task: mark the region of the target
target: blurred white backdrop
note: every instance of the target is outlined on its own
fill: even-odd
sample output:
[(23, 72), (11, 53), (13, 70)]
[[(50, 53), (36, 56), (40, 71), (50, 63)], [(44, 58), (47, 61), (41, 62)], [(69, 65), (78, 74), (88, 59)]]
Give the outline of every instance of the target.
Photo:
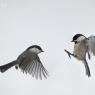
[(66, 49), (72, 52), (73, 50), (73, 43), (69, 42), (73, 39), (72, 38), (76, 33), (80, 33), (85, 34), (85, 36), (95, 35), (95, 1), (93, 0), (0, 0), (0, 65), (5, 64), (16, 59), (19, 54), (23, 52), (28, 46), (36, 44), (41, 46), (45, 52), (39, 55), (44, 65), (47, 69), (49, 72), (50, 76), (46, 79), (41, 80), (37, 80), (28, 75), (23, 74), (20, 70), (15, 70), (15, 68), (14, 67), (4, 73), (0, 73), (0, 95), (95, 95), (95, 89), (94, 91), (95, 85), (95, 57), (92, 57), (92, 59), (88, 61), (91, 71), (91, 78), (88, 78), (85, 74), (85, 72), (84, 65), (80, 62), (73, 58), (70, 60), (68, 56), (64, 51), (64, 49)]

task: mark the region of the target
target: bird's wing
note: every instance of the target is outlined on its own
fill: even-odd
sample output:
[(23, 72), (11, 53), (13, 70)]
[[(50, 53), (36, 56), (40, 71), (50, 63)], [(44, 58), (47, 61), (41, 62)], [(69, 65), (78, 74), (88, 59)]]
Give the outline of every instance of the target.
[(19, 64), (19, 69), (20, 67), (23, 72), (31, 74), (32, 76), (38, 78), (36, 79), (40, 78), (41, 80), (43, 75), (46, 79), (48, 75), (48, 72), (45, 68), (41, 62), (39, 58), (36, 54), (32, 54), (30, 55), (23, 59), (25, 60), (21, 61), (23, 62)]
[(87, 46), (88, 44), (88, 49), (95, 57), (95, 36), (92, 36), (88, 37), (88, 38), (87, 42), (88, 40)]

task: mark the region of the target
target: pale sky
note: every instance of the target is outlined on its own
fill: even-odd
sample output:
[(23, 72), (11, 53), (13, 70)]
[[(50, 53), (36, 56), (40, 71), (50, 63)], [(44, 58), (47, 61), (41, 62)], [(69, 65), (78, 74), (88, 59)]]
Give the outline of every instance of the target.
[(35, 44), (40, 45), (45, 52), (40, 54), (39, 55), (40, 58), (42, 62), (49, 72), (50, 76), (46, 79), (41, 80), (37, 80), (31, 76), (23, 74), (20, 70), (15, 70), (15, 68), (14, 67), (4, 73), (0, 73), (0, 95), (95, 95), (95, 57), (92, 57), (92, 59), (88, 61), (91, 72), (91, 76), (89, 79), (85, 74), (85, 69), (83, 63), (73, 58), (70, 60), (68, 56), (64, 51), (64, 49), (66, 49), (72, 52), (73, 50), (73, 43), (70, 42), (75, 34), (80, 33), (84, 34), (86, 36), (95, 35), (95, 1), (93, 0), (0, 0), (0, 65), (2, 65), (12, 61), (16, 59), (18, 56), (20, 54), (28, 47)]

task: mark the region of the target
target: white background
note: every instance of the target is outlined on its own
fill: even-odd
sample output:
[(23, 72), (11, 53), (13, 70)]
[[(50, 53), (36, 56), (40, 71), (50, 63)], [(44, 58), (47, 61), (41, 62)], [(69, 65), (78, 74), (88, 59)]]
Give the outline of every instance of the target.
[(91, 60), (88, 60), (89, 66), (91, 70), (91, 76), (89, 79), (85, 74), (85, 69), (83, 64), (77, 60), (73, 58), (70, 60), (68, 56), (64, 51), (64, 49), (66, 49), (72, 52), (73, 50), (73, 43), (70, 42), (75, 34), (80, 33), (84, 34), (86, 36), (95, 35), (95, 1), (93, 0), (0, 0), (0, 65), (2, 65), (12, 61), (16, 59), (19, 54), (23, 52), (26, 48), (32, 45), (36, 44), (41, 46), (45, 52), (38, 55), (40, 57), (42, 62), (49, 72), (50, 76), (47, 78), (49, 79), (37, 80), (31, 77), (33, 76), (23, 74), (20, 70), (15, 70), (15, 68), (14, 67), (4, 73), (0, 73), (0, 95), (95, 95), (95, 56), (94, 58), (93, 56)]

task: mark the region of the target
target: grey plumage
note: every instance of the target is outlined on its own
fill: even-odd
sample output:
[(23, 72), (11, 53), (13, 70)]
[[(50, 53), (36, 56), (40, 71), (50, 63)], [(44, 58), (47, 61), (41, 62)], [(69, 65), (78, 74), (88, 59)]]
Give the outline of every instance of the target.
[[(22, 70), (24, 73), (28, 73), (31, 74), (34, 77), (35, 76), (37, 79), (38, 77), (41, 78), (42, 76), (43, 75), (45, 78), (47, 78), (48, 72), (44, 67), (39, 58), (38, 55), (36, 55), (35, 53), (33, 54), (33, 53), (27, 52), (28, 54), (26, 54), (26, 52), (24, 52), (22, 55), (24, 55), (24, 56), (19, 56), (17, 60), (19, 61), (19, 60), (21, 60), (21, 62), (18, 62), (20, 64), (18, 65), (20, 69)], [(26, 63), (28, 63), (26, 64)], [(26, 56), (25, 56), (26, 55)], [(41, 69), (41, 70), (40, 69)], [(41, 74), (40, 74), (41, 73)]]
[(9, 63), (4, 65), (0, 66), (0, 70), (2, 73), (9, 69), (10, 68), (16, 65), (18, 63), (15, 61), (13, 61)]
[(87, 41), (89, 52), (91, 52), (94, 56), (95, 54), (95, 36), (91, 36), (87, 38), (89, 39)]
[(80, 42), (75, 44), (74, 47), (74, 53), (73, 51), (74, 57), (75, 55), (77, 59), (82, 61), (85, 67), (85, 71), (87, 76), (90, 77), (91, 75), (90, 74), (90, 70), (88, 64), (86, 60), (86, 53), (88, 52), (87, 41), (88, 40), (83, 39), (85, 40), (83, 40)]
[(91, 59), (91, 55), (90, 57), (91, 52), (95, 57), (95, 36), (92, 36), (88, 37), (88, 38), (81, 34), (76, 34), (73, 38), (72, 42), (76, 43), (74, 45), (74, 49), (73, 54), (69, 52), (66, 50), (65, 49), (66, 54), (67, 52), (69, 56), (71, 58), (70, 56), (72, 55), (72, 56), (81, 61), (82, 61), (85, 67), (86, 74), (89, 78), (91, 76), (90, 71), (88, 64), (86, 60), (86, 54), (88, 54), (88, 58)]
[(35, 77), (37, 79), (42, 79), (43, 75), (46, 79), (48, 75), (48, 72), (45, 68), (40, 60), (39, 56), (37, 55), (42, 52), (43, 52), (41, 48), (37, 46), (33, 45), (35, 46), (32, 46), (27, 49), (19, 56), (18, 56), (17, 60), (14, 61), (4, 65), (0, 66), (0, 70), (2, 73), (9, 69), (10, 68), (14, 66), (16, 66), (16, 68), (20, 68), (22, 72), (27, 74), (27, 73), (31, 75), (33, 76), (31, 77)]

